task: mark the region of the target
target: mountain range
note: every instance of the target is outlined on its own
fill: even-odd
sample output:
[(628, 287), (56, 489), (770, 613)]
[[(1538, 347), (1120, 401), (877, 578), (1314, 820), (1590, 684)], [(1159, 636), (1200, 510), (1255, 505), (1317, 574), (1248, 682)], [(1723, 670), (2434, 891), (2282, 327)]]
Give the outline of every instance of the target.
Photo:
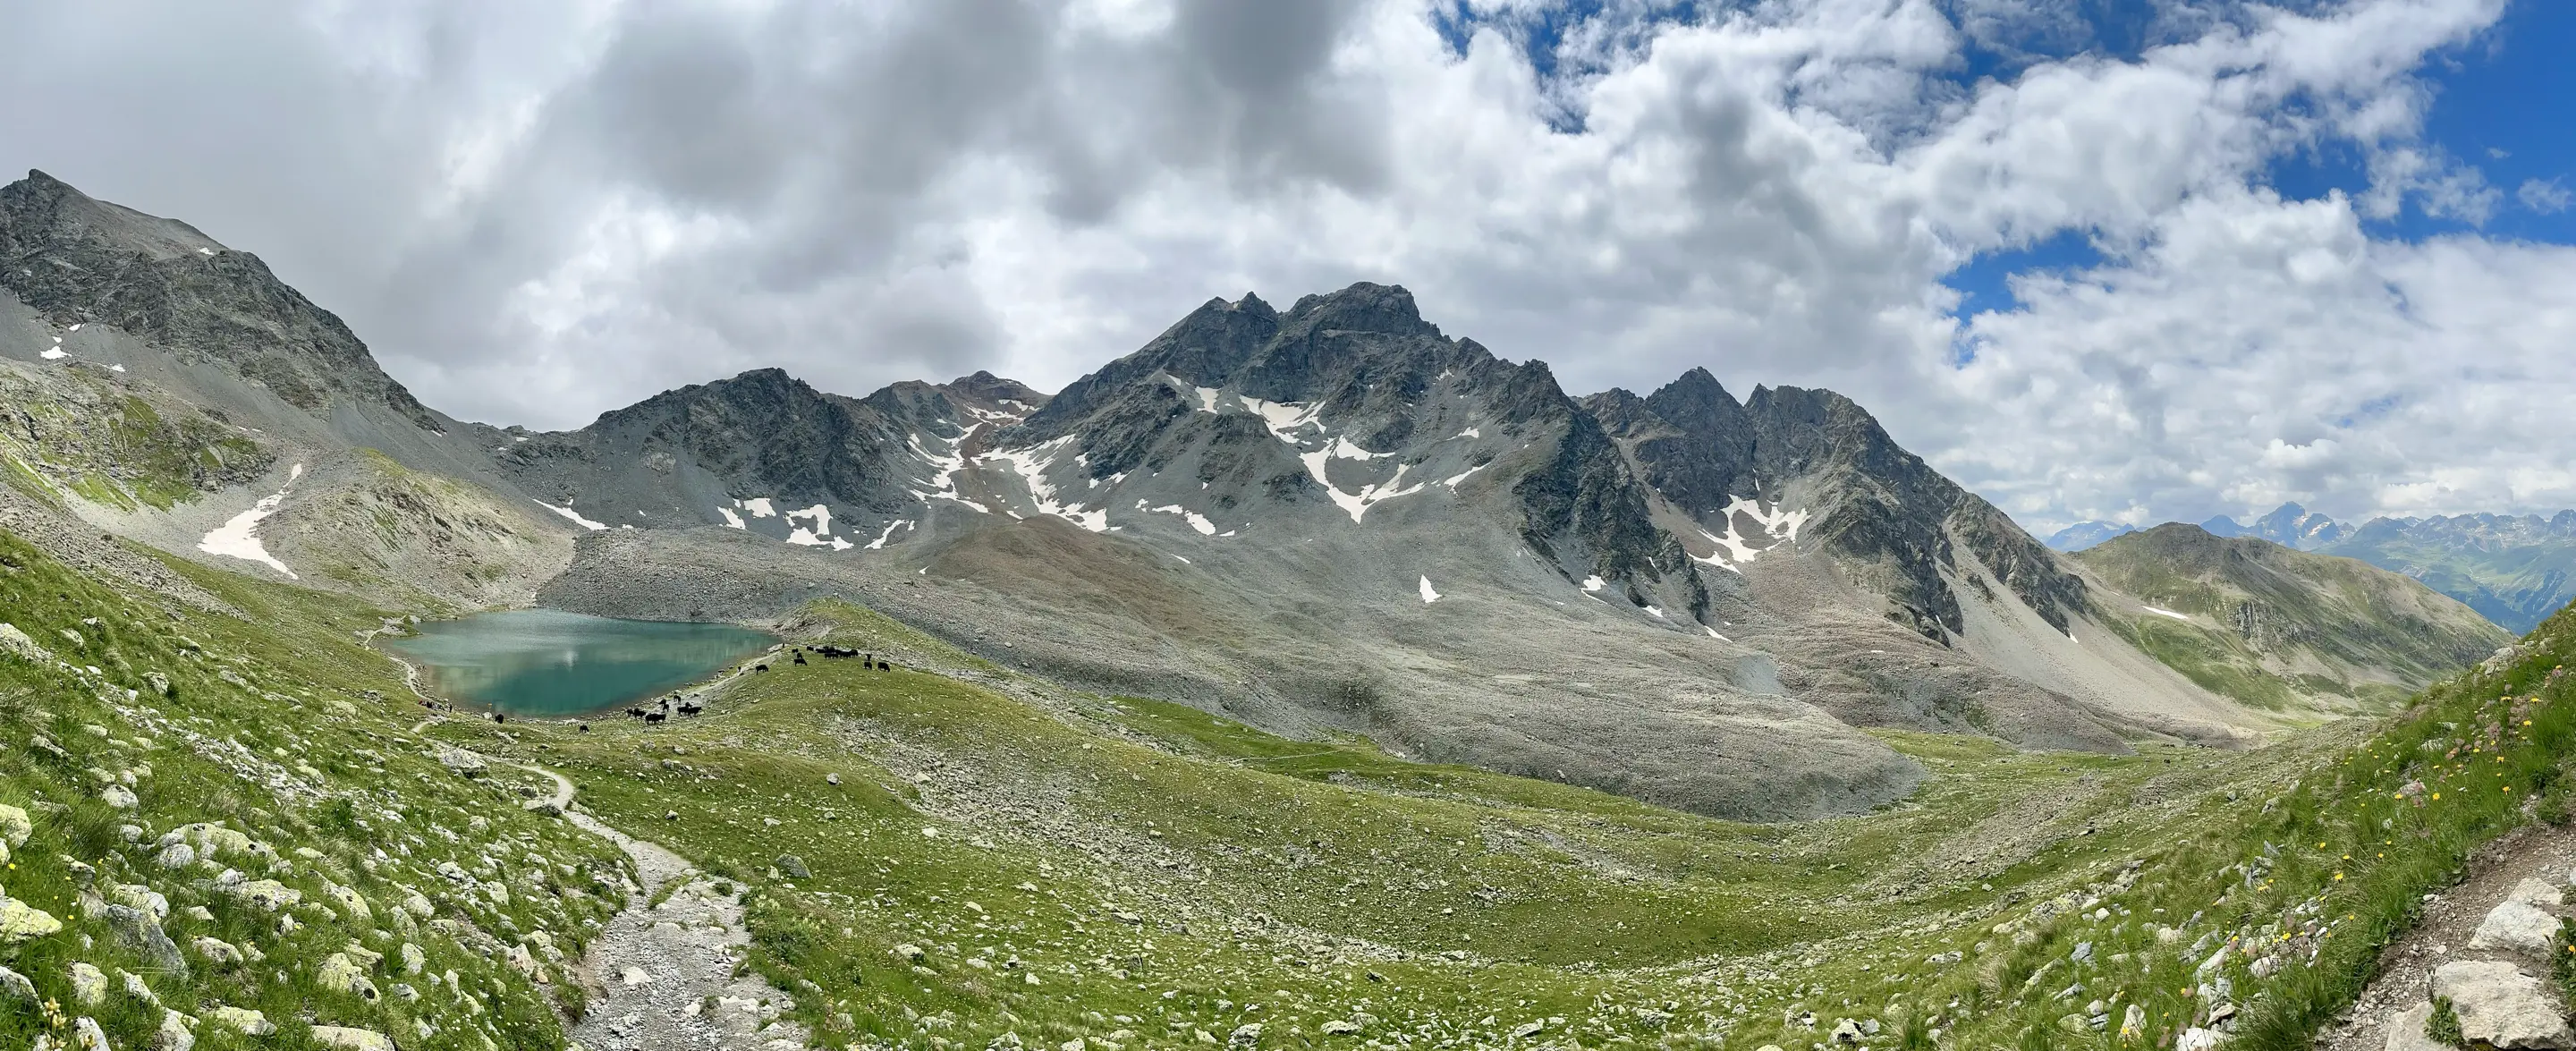
[[(844, 397), (770, 368), (669, 391), (565, 433), (461, 422), (422, 404), (384, 373), (345, 324), (278, 281), (254, 256), (34, 173), (0, 191), (0, 380), (17, 418), (0, 438), (10, 515), (59, 517), (211, 563), (436, 614), (526, 603), (625, 617), (769, 622), (825, 597), (878, 610), (978, 657), (1076, 688), (1178, 702), (1297, 737), (1363, 733), (1396, 754), (1582, 785), (1708, 815), (1763, 819), (1859, 812), (1906, 795), (1925, 772), (1871, 730), (1979, 733), (2019, 746), (2122, 752), (2141, 740), (2249, 744), (2271, 730), (2378, 704), (2502, 645), (2503, 632), (2410, 577), (2339, 562), (2321, 591), (2317, 563), (2150, 531), (2076, 558), (2053, 551), (1899, 445), (1863, 407), (1828, 390), (1760, 386), (1741, 398), (1696, 368), (1649, 393), (1568, 394), (1542, 361), (1510, 362), (1425, 320), (1403, 287), (1363, 283), (1277, 307), (1253, 294), (1209, 300), (1158, 336), (1051, 395), (989, 373)], [(2345, 630), (2366, 606), (2384, 631)]]
[[(2414, 579), (2461, 602), (2509, 632), (2524, 634), (2576, 597), (2576, 510), (2563, 510), (2551, 516), (2479, 514), (2421, 517), (2375, 517), (2354, 528), (2290, 502), (2248, 524), (2217, 515), (2199, 527), (2217, 537), (2254, 537), (2300, 551), (2352, 558)], [(2051, 535), (2047, 545), (2065, 553), (2081, 552), (2136, 529), (2123, 523), (2082, 522)]]

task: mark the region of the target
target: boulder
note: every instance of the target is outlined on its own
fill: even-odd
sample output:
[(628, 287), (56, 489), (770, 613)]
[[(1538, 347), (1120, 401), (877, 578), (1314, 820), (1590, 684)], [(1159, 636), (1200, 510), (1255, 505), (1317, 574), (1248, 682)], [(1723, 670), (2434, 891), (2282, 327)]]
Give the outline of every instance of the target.
[(337, 1051), (396, 1051), (396, 1045), (386, 1034), (360, 1028), (316, 1025), (310, 1030), (314, 1041)]
[(2428, 1001), (2391, 1014), (2386, 1023), (2384, 1051), (2456, 1051), (2427, 1035), (2427, 1025), (2433, 1012), (2433, 1007)]
[(300, 902), (301, 892), (283, 885), (274, 880), (244, 881), (230, 889), (230, 894), (263, 911), (275, 912)]
[(371, 922), (373, 918), (372, 910), (368, 902), (355, 889), (324, 880), (324, 892), (344, 913), (349, 918), (358, 922)]
[(2219, 1031), (2205, 1028), (2193, 1027), (2185, 1030), (2176, 1040), (2174, 1047), (2176, 1051), (2214, 1051), (2225, 1039), (2225, 1034)]
[(24, 975), (6, 967), (0, 967), (0, 998), (32, 1005), (38, 1003), (40, 999), (31, 980)]
[(2490, 911), (2473, 934), (2468, 946), (2471, 951), (2504, 951), (2520, 953), (2546, 959), (2555, 949), (2560, 922), (2557, 917), (2524, 900), (2507, 900)]
[(83, 1016), (75, 1019), (73, 1026), (74, 1033), (71, 1047), (77, 1051), (114, 1051), (101, 1027), (92, 1017)]
[(177, 946), (149, 913), (124, 904), (110, 904), (103, 909), (106, 923), (118, 943), (142, 956), (159, 968), (184, 974), (188, 968)]
[(798, 855), (791, 854), (782, 854), (773, 863), (787, 878), (799, 881), (812, 879), (811, 871)]
[(1333, 1036), (1353, 1035), (1359, 1032), (1360, 1028), (1356, 1023), (1345, 1020), (1331, 1020), (1322, 1024), (1321, 1031), (1324, 1035)]
[(234, 1031), (253, 1036), (273, 1035), (277, 1030), (275, 1025), (267, 1020), (262, 1011), (226, 1006), (217, 1006), (206, 1012), (206, 1018), (212, 1022)]
[(48, 912), (33, 907), (20, 900), (0, 898), (0, 944), (12, 944), (59, 932), (63, 924)]
[(2521, 902), (2543, 908), (2558, 908), (2565, 904), (2561, 889), (2548, 881), (2537, 878), (2525, 878), (2516, 884), (2508, 896), (2508, 900)]
[(17, 806), (0, 804), (0, 842), (13, 849), (24, 845), (33, 832), (32, 821), (27, 811)]
[(192, 949), (201, 957), (218, 966), (227, 966), (239, 963), (244, 958), (241, 950), (230, 943), (217, 938), (200, 936), (191, 943)]
[(75, 1003), (81, 1006), (94, 1006), (104, 1002), (108, 991), (108, 983), (105, 973), (87, 962), (74, 962), (71, 966), (70, 980)]
[(139, 801), (132, 791), (121, 783), (113, 783), (104, 787), (97, 795), (100, 800), (115, 809), (133, 809), (139, 805)]
[(2430, 995), (2450, 1000), (2460, 1020), (2462, 1035), (2470, 1041), (2485, 1041), (2501, 1051), (2544, 1049), (2563, 1051), (2576, 1047), (2576, 1033), (2571, 1031), (2539, 979), (2524, 973), (2512, 963), (2484, 961), (2454, 961), (2439, 966), (2431, 976)]
[(134, 908), (147, 914), (157, 923), (166, 920), (170, 912), (170, 907), (166, 897), (147, 886), (136, 884), (118, 884), (110, 888), (109, 897), (116, 902)]
[(13, 624), (0, 621), (0, 654), (6, 654), (33, 663), (50, 666), (53, 659), (52, 654)]
[(369, 1001), (378, 1000), (380, 993), (355, 961), (347, 953), (335, 953), (325, 959), (317, 970), (315, 980), (321, 987), (334, 991), (351, 993)]
[(150, 1040), (149, 1047), (154, 1051), (192, 1051), (196, 1038), (188, 1026), (186, 1017), (175, 1010), (165, 1010), (160, 1023)]
[(441, 765), (456, 773), (468, 776), (476, 776), (485, 771), (487, 764), (483, 757), (472, 751), (450, 746), (440, 747), (437, 758)]

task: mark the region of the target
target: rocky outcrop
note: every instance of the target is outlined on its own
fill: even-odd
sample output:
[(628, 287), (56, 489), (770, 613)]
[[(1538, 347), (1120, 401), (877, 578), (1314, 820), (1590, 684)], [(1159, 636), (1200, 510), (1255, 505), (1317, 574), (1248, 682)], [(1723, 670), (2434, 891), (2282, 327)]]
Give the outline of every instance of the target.
[(96, 200), (38, 170), (0, 190), (0, 287), (60, 324), (103, 323), (189, 356), (219, 361), (271, 390), (288, 403), (320, 417), (335, 398), (384, 405), (425, 431), (442, 430), (441, 421), (377, 365), (362, 342), (340, 320), (276, 278), (256, 256), (227, 248), (186, 224)]

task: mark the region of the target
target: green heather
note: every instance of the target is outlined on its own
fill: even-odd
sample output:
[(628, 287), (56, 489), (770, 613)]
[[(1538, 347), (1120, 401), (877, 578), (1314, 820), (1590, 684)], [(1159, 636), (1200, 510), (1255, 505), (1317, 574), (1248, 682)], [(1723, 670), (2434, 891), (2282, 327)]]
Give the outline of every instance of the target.
[[(747, 887), (750, 959), (823, 1045), (948, 1049), (1096, 1041), (1115, 1047), (1618, 1046), (1811, 1048), (1847, 1019), (1876, 1047), (2156, 1047), (2209, 1018), (2226, 977), (2237, 1048), (2294, 1049), (2362, 987), (2378, 950), (2483, 841), (2527, 820), (2565, 820), (2576, 710), (2556, 661), (2576, 622), (2556, 617), (2518, 655), (2434, 686), (2389, 716), (2331, 723), (2246, 753), (2142, 743), (2134, 756), (2016, 752), (1985, 738), (1885, 733), (1931, 772), (1915, 795), (1865, 816), (1762, 826), (1711, 820), (1573, 786), (1396, 759), (1359, 738), (1297, 742), (1179, 705), (1070, 691), (981, 662), (862, 608), (818, 602), (783, 634), (898, 656), (893, 672), (823, 658), (726, 679), (706, 716), (668, 724), (436, 721), (414, 735), (395, 667), (355, 642), (379, 614), (331, 597), (185, 568), (249, 621), (120, 597), (7, 540), (6, 617), (82, 671), (0, 657), (0, 711), (12, 741), (49, 741), (0, 753), (7, 801), (36, 815), (5, 889), (66, 926), (0, 950), (66, 1016), (96, 1016), (119, 1047), (140, 1046), (161, 1017), (115, 986), (115, 967), (140, 974), (168, 1006), (205, 1019), (216, 1003), (262, 1010), (282, 1031), (255, 1041), (201, 1022), (198, 1047), (303, 1047), (308, 1025), (353, 1025), (401, 1036), (403, 1047), (561, 1047), (562, 1018), (582, 1001), (534, 931), (569, 959), (621, 899), (625, 868), (612, 849), (560, 820), (522, 811), (523, 762), (566, 774), (584, 811)], [(90, 886), (147, 885), (170, 900), (173, 940), (210, 936), (264, 954), (260, 963), (160, 974), (81, 909), (75, 859), (97, 870)], [(166, 831), (218, 820), (274, 851), (164, 871), (154, 859)], [(406, 982), (426, 995), (370, 1001), (316, 984), (351, 941), (388, 959), (362, 968), (379, 989)], [(224, 867), (300, 889), (304, 904), (271, 914), (222, 889)], [(0, 1004), (0, 1041), (65, 1031), (41, 1005)], [(479, 996), (462, 1002), (401, 971), (407, 941)], [(78, 959), (112, 976), (106, 1003), (76, 1006), (67, 970)], [(442, 744), (490, 756), (488, 777), (462, 778), (437, 763)], [(437, 873), (443, 860), (508, 891), (505, 904)], [(132, 770), (138, 807), (117, 811), (99, 797)], [(331, 884), (366, 898), (372, 921), (332, 904)], [(413, 890), (433, 903), (431, 918), (394, 919)]]

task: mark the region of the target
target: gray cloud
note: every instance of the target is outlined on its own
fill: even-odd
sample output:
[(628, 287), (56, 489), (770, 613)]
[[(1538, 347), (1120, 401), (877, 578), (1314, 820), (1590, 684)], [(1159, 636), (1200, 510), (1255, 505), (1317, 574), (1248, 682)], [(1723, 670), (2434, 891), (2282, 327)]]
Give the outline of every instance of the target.
[[(674, 385), (776, 364), (838, 391), (991, 368), (1051, 387), (1137, 345), (1208, 295), (1292, 296), (1361, 279), (1408, 283), (1437, 322), (1514, 357), (1546, 357), (1574, 387), (1651, 386), (1697, 364), (1729, 381), (1834, 385), (1879, 410), (1900, 438), (2035, 524), (2089, 516), (2192, 517), (2291, 496), (2339, 513), (2576, 503), (2576, 488), (2485, 453), (2495, 435), (2445, 424), (2538, 370), (2531, 348), (2566, 344), (2500, 288), (2563, 304), (2565, 249), (2459, 239), (2415, 247), (2372, 241), (2360, 214), (2487, 215), (2503, 195), (2422, 139), (2421, 64), (2495, 22), (2497, 0), (2160, 0), (2131, 4), (1942, 0), (1708, 5), (1696, 21), (1662, 0), (1619, 0), (1565, 31), (1544, 77), (1525, 53), (1543, 3), (1485, 0), (1463, 52), (1414, 0), (951, 0), (939, 3), (316, 4), (252, 18), (188, 5), (0, 3), (1, 164), (45, 168), (98, 195), (197, 223), (339, 311), (425, 400), (468, 417), (562, 427)], [(2065, 232), (2093, 237), (2109, 259), (2098, 271), (2028, 278), (2019, 311), (1954, 320), (1941, 276), (1974, 256)], [(2361, 147), (2377, 181), (2358, 201), (2282, 202), (2259, 185), (2269, 159), (2330, 142)], [(1972, 48), (2005, 61), (2004, 78), (1971, 86), (1958, 78)], [(2526, 186), (2525, 208), (2564, 201)]]

